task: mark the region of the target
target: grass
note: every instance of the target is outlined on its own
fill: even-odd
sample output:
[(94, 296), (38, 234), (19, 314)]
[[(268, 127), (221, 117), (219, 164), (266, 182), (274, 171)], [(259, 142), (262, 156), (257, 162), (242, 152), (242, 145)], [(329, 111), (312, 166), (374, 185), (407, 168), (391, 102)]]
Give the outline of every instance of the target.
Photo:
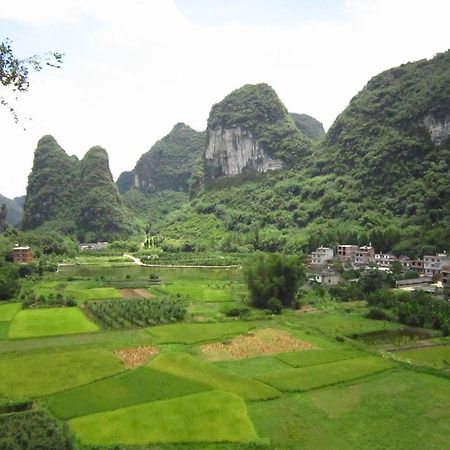
[(423, 363), (441, 369), (450, 369), (450, 345), (441, 345), (432, 347), (424, 348), (420, 348), (412, 350), (400, 351), (394, 353), (394, 355), (411, 360), (413, 362)]
[(233, 292), (230, 283), (222, 282), (209, 283), (202, 280), (189, 280), (189, 283), (181, 284), (165, 285), (152, 290), (158, 293), (158, 291), (167, 294), (179, 294), (190, 298), (196, 301), (207, 302), (229, 302), (234, 300)]
[(70, 334), (85, 333), (98, 331), (98, 327), (94, 323), (87, 319), (81, 311), (77, 308), (49, 308), (47, 309), (23, 310), (18, 312), (12, 321), (9, 333), (9, 338), (13, 339), (18, 338), (24, 338)]
[(290, 352), (277, 354), (276, 357), (283, 362), (293, 367), (305, 367), (320, 364), (349, 359), (362, 356), (365, 354), (361, 352), (352, 350), (310, 350), (306, 352)]
[(249, 414), (260, 437), (270, 439), (271, 448), (290, 450), (304, 448), (309, 450), (386, 449), (430, 449), (440, 450), (449, 448), (450, 398), (450, 383), (446, 379), (407, 370), (395, 370), (378, 374), (354, 385), (340, 385), (336, 387), (312, 391), (302, 394), (285, 395), (269, 402), (253, 402), (248, 405)]
[(34, 291), (37, 296), (41, 295), (48, 296), (51, 294), (61, 294), (65, 297), (71, 297), (78, 301), (113, 299), (122, 298), (122, 296), (116, 288), (110, 287), (84, 287), (94, 284), (91, 282), (82, 282), (78, 281), (68, 282), (47, 282), (40, 282), (34, 289)]
[(0, 304), (0, 322), (4, 322), (11, 321), (15, 315), (21, 308), (22, 307), (21, 303), (7, 303), (5, 304)]
[(207, 323), (185, 323), (166, 325), (147, 328), (147, 332), (152, 336), (157, 343), (164, 344), (174, 343), (191, 344), (202, 342), (206, 342), (230, 337), (237, 334), (245, 333), (250, 329), (256, 326), (250, 322), (236, 321), (228, 321), (230, 322)]
[(142, 345), (144, 346), (152, 343), (151, 337), (142, 329), (136, 329), (132, 330), (106, 331), (95, 333), (89, 333), (83, 334), (33, 338), (22, 340), (13, 340), (0, 342), (0, 354), (12, 352), (39, 352), (54, 349), (100, 348), (113, 350), (119, 348), (132, 347)]
[(149, 367), (181, 377), (208, 385), (211, 389), (219, 389), (236, 394), (248, 400), (262, 400), (276, 397), (280, 394), (277, 390), (258, 381), (242, 377), (222, 369), (212, 364), (204, 362), (185, 353), (164, 353), (157, 356), (148, 364)]
[(51, 398), (48, 405), (52, 413), (61, 419), (68, 419), (100, 412), (122, 408), (138, 404), (192, 394), (210, 389), (207, 385), (153, 369), (144, 366), (88, 385), (82, 386), (57, 394)]
[(116, 444), (131, 445), (138, 445), (168, 443), (213, 442), (245, 442), (257, 437), (252, 424), (247, 415), (247, 409), (243, 400), (237, 396), (229, 393), (218, 391), (212, 391), (174, 399), (155, 402), (69, 420), (69, 428), (83, 444), (94, 445), (112, 445)]
[(338, 361), (314, 366), (269, 373), (258, 376), (258, 379), (282, 391), (304, 391), (343, 382), (362, 377), (394, 367), (396, 365), (390, 361), (381, 358), (370, 356), (341, 361)]
[(10, 326), (10, 322), (0, 322), (0, 340), (4, 340), (8, 339), (9, 330)]
[(259, 357), (229, 361), (224, 361), (215, 363), (216, 366), (226, 370), (228, 370), (238, 375), (246, 377), (252, 377), (267, 373), (285, 370), (291, 367), (273, 356), (262, 356), (264, 357)]
[(63, 352), (49, 352), (36, 355), (32, 354), (24, 356), (11, 356), (0, 358), (0, 397), (11, 398), (38, 397), (48, 395), (118, 373), (123, 370), (123, 363), (109, 351), (97, 349)]

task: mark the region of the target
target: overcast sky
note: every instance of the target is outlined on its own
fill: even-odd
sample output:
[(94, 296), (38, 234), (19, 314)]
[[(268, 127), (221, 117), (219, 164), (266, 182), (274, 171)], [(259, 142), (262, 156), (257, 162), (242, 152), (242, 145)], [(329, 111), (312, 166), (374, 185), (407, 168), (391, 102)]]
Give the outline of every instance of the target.
[(114, 178), (123, 171), (132, 169), (140, 155), (171, 130), (175, 123), (184, 122), (198, 130), (203, 130), (212, 104), (218, 102), (228, 93), (246, 83), (267, 82), (273, 87), (289, 110), (314, 116), (328, 128), (354, 95), (375, 75), (381, 71), (408, 61), (431, 57), (450, 48), (450, 2), (445, 0), (99, 0), (0, 0), (0, 39), (11, 38), (17, 56), (24, 57), (50, 50), (65, 52), (64, 66), (58, 70), (49, 69), (32, 76), (29, 92), (22, 95), (16, 108), (23, 117), (31, 117), (16, 124), (6, 109), (0, 109), (0, 193), (9, 197), (24, 194), (37, 141), (43, 134), (52, 134), (67, 152), (81, 157), (92, 145), (101, 145), (107, 149)]

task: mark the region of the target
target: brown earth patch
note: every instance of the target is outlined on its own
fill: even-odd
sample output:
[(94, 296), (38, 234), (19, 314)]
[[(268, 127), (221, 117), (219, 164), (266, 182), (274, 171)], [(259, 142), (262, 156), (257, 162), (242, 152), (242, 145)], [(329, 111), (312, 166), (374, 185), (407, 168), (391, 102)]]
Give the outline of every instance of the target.
[(119, 290), (123, 298), (127, 299), (132, 298), (150, 298), (153, 296), (145, 289), (140, 288), (138, 289), (124, 288)]
[(286, 331), (270, 328), (265, 328), (254, 331), (225, 342), (206, 344), (201, 347), (203, 354), (210, 360), (223, 360), (248, 358), (261, 355), (268, 355), (292, 351), (302, 351), (316, 348), (308, 342), (297, 339)]
[(140, 366), (146, 363), (150, 358), (152, 356), (157, 353), (158, 350), (155, 347), (148, 346), (144, 347), (139, 347), (116, 350), (113, 352), (115, 356), (119, 357), (124, 363), (125, 367), (132, 368)]
[(311, 305), (303, 305), (296, 311), (299, 312), (303, 313), (312, 312), (317, 312), (318, 310), (318, 309)]

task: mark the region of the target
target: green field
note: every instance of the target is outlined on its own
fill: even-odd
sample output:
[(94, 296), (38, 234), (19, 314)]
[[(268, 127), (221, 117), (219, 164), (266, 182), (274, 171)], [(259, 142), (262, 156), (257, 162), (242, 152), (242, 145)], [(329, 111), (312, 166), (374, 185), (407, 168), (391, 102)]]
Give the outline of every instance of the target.
[(253, 426), (247, 415), (247, 409), (244, 401), (237, 396), (226, 392), (216, 391), (211, 391), (169, 400), (165, 400), (69, 420), (69, 428), (83, 444), (96, 445), (112, 445), (116, 444), (135, 445), (142, 445), (154, 443), (223, 442), (245, 442), (257, 437)]
[(190, 298), (195, 301), (214, 302), (229, 302), (234, 300), (233, 292), (232, 292), (230, 284), (225, 282), (207, 282), (200, 280), (189, 280), (188, 283), (168, 285), (161, 286), (153, 291), (171, 294), (179, 294)]
[(66, 282), (50, 282), (42, 282), (33, 288), (36, 296), (45, 295), (43, 296), (48, 296), (52, 294), (60, 294), (66, 297), (71, 297), (78, 301), (111, 299), (122, 298), (122, 295), (114, 287), (95, 287), (97, 283), (93, 282), (82, 282), (78, 281)]
[(405, 358), (414, 362), (422, 363), (436, 367), (440, 369), (450, 369), (450, 345), (441, 345), (425, 348), (418, 348), (413, 350), (399, 351), (394, 353), (394, 355), (402, 358)]
[(21, 308), (22, 307), (21, 303), (7, 303), (5, 304), (0, 304), (0, 322), (4, 322), (11, 321), (15, 315)]
[(260, 437), (270, 439), (273, 449), (294, 450), (303, 448), (308, 450), (389, 449), (399, 449), (410, 450), (414, 449), (441, 450), (449, 448), (450, 401), (450, 383), (448, 379), (402, 370), (395, 370), (382, 373), (355, 384), (311, 391), (306, 393), (286, 395), (268, 402), (253, 402), (248, 405), (250, 416)]
[(396, 365), (390, 361), (377, 357), (369, 356), (357, 358), (301, 368), (268, 373), (257, 377), (260, 380), (282, 391), (305, 391), (316, 388), (339, 383), (359, 378), (394, 367)]
[(154, 338), (157, 343), (162, 344), (176, 343), (191, 344), (216, 340), (231, 337), (237, 334), (241, 334), (246, 332), (256, 326), (252, 322), (234, 321), (229, 322), (207, 323), (183, 323), (151, 327), (146, 329), (149, 334)]
[(51, 394), (109, 376), (124, 370), (123, 364), (109, 351), (97, 349), (78, 351), (42, 353), (38, 354), (29, 354), (25, 356), (16, 356), (12, 357), (8, 355), (0, 359), (0, 397), (9, 398), (17, 398), (38, 397)]
[(350, 359), (364, 355), (363, 352), (352, 350), (323, 350), (310, 350), (306, 352), (293, 352), (276, 354), (276, 358), (293, 367), (305, 367), (310, 366), (342, 360)]
[(100, 412), (122, 408), (142, 403), (182, 396), (210, 389), (207, 385), (165, 372), (161, 372), (147, 367), (141, 367), (100, 381), (63, 392), (52, 397), (49, 402), (49, 407), (52, 413), (63, 419), (68, 419)]
[(275, 389), (258, 381), (241, 377), (218, 367), (212, 364), (204, 362), (185, 353), (177, 353), (173, 352), (161, 354), (154, 358), (149, 364), (149, 366), (162, 372), (167, 372), (187, 379), (206, 384), (213, 389), (219, 389), (239, 395), (245, 399), (250, 400), (259, 400), (273, 398), (279, 395), (279, 392)]
[(70, 334), (85, 333), (98, 331), (97, 325), (87, 319), (83, 313), (77, 308), (49, 308), (45, 309), (23, 310), (16, 314), (11, 324), (9, 332), (9, 338), (13, 339)]
[(253, 358), (224, 361), (213, 363), (218, 367), (222, 368), (244, 377), (253, 377), (271, 372), (276, 372), (292, 368), (280, 360), (273, 356), (262, 356)]

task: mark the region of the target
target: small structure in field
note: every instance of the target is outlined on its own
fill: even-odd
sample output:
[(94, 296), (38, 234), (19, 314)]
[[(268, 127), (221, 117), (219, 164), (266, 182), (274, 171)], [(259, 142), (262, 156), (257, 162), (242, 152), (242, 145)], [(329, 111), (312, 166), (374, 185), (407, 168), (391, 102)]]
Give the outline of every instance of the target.
[(13, 261), (18, 264), (28, 264), (32, 263), (33, 256), (32, 249), (28, 246), (23, 247), (16, 245), (13, 249)]
[(103, 250), (107, 248), (108, 248), (108, 242), (98, 242), (96, 243), (80, 243), (79, 247), (81, 251), (94, 250)]
[(340, 277), (338, 273), (333, 270), (326, 270), (315, 274), (315, 281), (323, 286), (331, 286), (339, 284), (340, 280)]

